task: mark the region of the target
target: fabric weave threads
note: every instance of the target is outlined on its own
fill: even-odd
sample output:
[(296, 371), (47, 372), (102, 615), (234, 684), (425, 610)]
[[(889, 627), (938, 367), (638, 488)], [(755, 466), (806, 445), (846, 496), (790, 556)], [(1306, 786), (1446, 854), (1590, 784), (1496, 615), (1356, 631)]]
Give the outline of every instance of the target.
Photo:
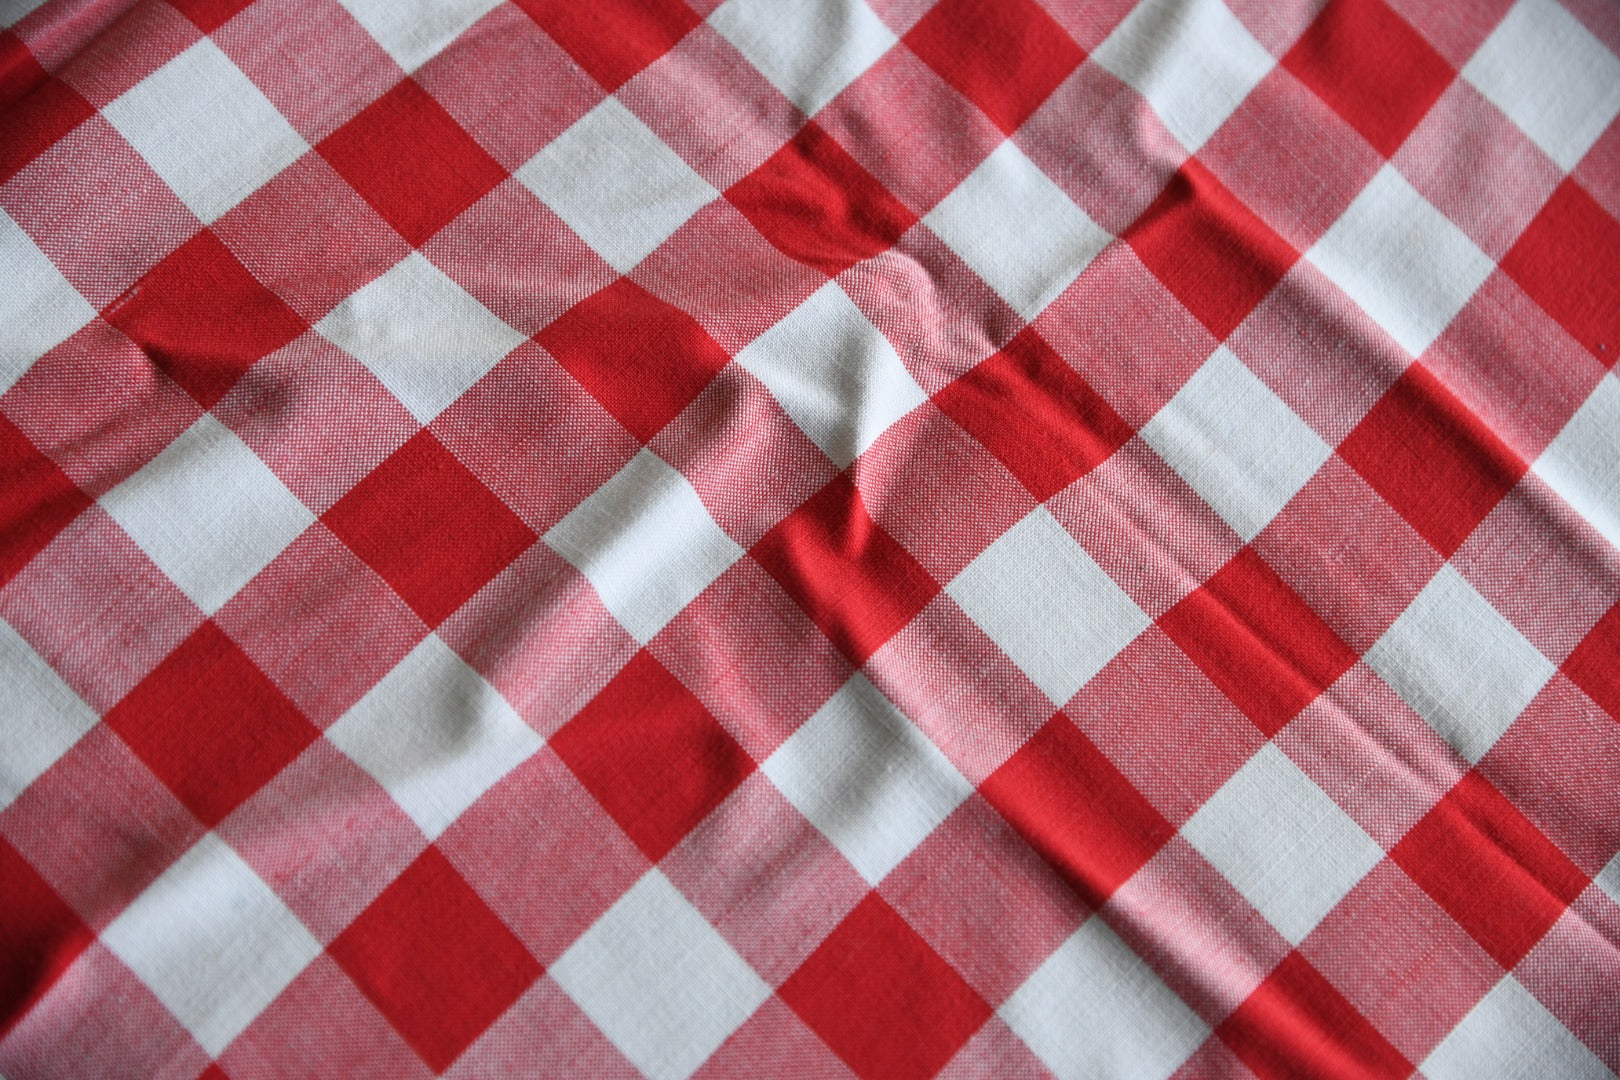
[(0, 1074), (10, 1080), (427, 1076), (1344, 1078), (1611, 1077), (1620, 1071), (1620, 158), (1620, 10), (1599, 0), (1336, 0), (1284, 6), (1237, 0), (0, 0)]

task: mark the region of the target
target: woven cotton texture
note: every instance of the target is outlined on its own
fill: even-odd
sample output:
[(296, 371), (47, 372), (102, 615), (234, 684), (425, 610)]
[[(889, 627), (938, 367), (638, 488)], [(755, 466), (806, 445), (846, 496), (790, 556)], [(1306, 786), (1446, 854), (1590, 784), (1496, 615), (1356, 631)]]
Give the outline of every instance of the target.
[(0, 1075), (10, 1080), (600, 1077), (1586, 1080), (1620, 1071), (1620, 278), (1620, 5), (1589, 0), (0, 0)]

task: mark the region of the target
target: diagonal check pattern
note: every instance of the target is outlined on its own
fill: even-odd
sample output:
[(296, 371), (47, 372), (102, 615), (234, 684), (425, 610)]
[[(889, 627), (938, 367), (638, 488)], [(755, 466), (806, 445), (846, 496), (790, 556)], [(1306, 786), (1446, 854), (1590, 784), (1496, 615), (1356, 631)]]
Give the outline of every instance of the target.
[(348, 1075), (360, 1060), (399, 1075), (1052, 1075), (1583, 1076), (1620, 1072), (1612, 978), (1620, 913), (1620, 451), (1620, 185), (1620, 24), (1602, 4), (1515, 0), (1455, 15), (1434, 4), (1333, 0), (1291, 14), (1226, 0), (1040, 1), (143, 0), (126, 11), (31, 0), (0, 6), (0, 679), (0, 964), (0, 1074)]

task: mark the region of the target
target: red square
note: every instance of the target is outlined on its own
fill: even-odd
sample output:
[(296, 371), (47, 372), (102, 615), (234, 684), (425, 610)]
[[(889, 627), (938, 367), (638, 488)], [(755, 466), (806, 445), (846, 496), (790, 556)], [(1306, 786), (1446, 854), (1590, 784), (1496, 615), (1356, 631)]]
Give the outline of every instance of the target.
[(541, 966), (436, 848), (430, 846), (327, 949), (332, 957), (435, 1072), (442, 1072), (541, 976)]
[(762, 165), (727, 191), (726, 197), (776, 247), (793, 258), (833, 277), (856, 263), (887, 250), (918, 218), (830, 136), (811, 122)]
[(430, 627), (443, 621), (537, 539), (536, 535), (428, 431), (423, 430), (406, 442), (322, 516), (325, 525), (380, 575)]
[(1117, 412), (1031, 328), (1026, 328), (995, 355), (983, 361), (936, 396), (935, 403), (996, 456), (1038, 500), (1045, 501), (1105, 461), (1132, 437), (1133, 431)]
[(991, 1015), (991, 1008), (884, 899), (874, 893), (861, 902), (778, 991), (781, 997), (860, 1077), (893, 1080), (934, 1076)]
[(1085, 59), (1085, 53), (1034, 0), (939, 0), (903, 39), (915, 54), (976, 105), (1004, 132), (1011, 135)]
[(552, 737), (549, 745), (650, 860), (659, 861), (714, 809), (755, 769), (753, 760), (686, 687), (646, 651), (641, 651), (567, 724)]
[(1170, 840), (1176, 830), (1067, 716), (1059, 713), (980, 786), (981, 795), (1060, 873), (1088, 904), (1098, 907)]
[(1385, 157), (1391, 157), (1455, 77), (1450, 66), (1419, 33), (1380, 0), (1333, 0), (1280, 62), (1343, 117)]
[(1338, 447), (1338, 455), (1354, 469), (1442, 555), (1449, 558), (1522, 476), (1526, 467), (1509, 446), (1422, 364), (1413, 362)]
[(205, 825), (213, 827), (279, 773), (318, 736), (317, 730), (285, 695), (222, 630), (209, 621), (203, 623), (105, 716), (105, 722)]
[(689, 404), (730, 360), (729, 355), (690, 315), (662, 301), (628, 278), (622, 278), (576, 305), (540, 332), (536, 340), (642, 443), (648, 442)]
[(5, 918), (0, 921), (0, 1039), (9, 1031), (94, 939), (94, 935), (71, 908), (16, 849), (0, 837), (0, 895), (5, 897)]
[(0, 31), (0, 111), (9, 110), (48, 78), (48, 74), (35, 57), (27, 45), (13, 30)]
[(516, 5), (536, 21), (582, 67), (611, 93), (667, 52), (702, 19), (681, 0), (594, 0), (586, 5), (565, 0), (514, 0)]
[(751, 551), (757, 561), (801, 607), (836, 646), (858, 666), (910, 621), (939, 591), (939, 585), (905, 549), (874, 522), (858, 490), (845, 474), (841, 474), (768, 532)]
[(10, 580), (53, 539), (92, 502), (53, 461), (41, 454), (28, 437), (9, 420), (0, 415), (0, 587)]
[(244, 8), (248, 7), (252, 0), (168, 0), (172, 5), (189, 19), (204, 33), (212, 33)]
[(1177, 646), (1270, 738), (1354, 664), (1358, 656), (1278, 575), (1252, 547), (1246, 547), (1205, 583), (1160, 617), (1159, 624)]
[(408, 241), (418, 247), (506, 178), (506, 171), (464, 131), (443, 107), (415, 82), (406, 78), (315, 147), (373, 208)]
[(1505, 968), (1511, 969), (1545, 934), (1589, 883), (1585, 874), (1482, 775), (1471, 771), (1389, 852), (1391, 858)]
[(1368, 1080), (1405, 1078), (1413, 1074), (1414, 1066), (1298, 952), (1291, 952), (1253, 993), (1217, 1029), (1217, 1034), (1260, 1080), (1292, 1080), (1301, 1076), (1322, 1080)]
[(1612, 368), (1620, 354), (1620, 224), (1575, 181), (1566, 178), (1502, 260), (1501, 266), (1527, 293), (1606, 366)]
[(1141, 260), (1218, 340), (1226, 338), (1269, 293), (1298, 258), (1297, 252), (1239, 200), (1195, 158), (1187, 160), (1165, 188), (1123, 236)]
[(21, 169), (95, 113), (94, 108), (76, 90), (45, 72), (27, 49), (10, 33), (0, 35), (0, 183), (9, 180)]
[(1607, 612), (1570, 654), (1563, 665), (1563, 673), (1615, 720), (1620, 722), (1620, 605), (1616, 605)]
[(205, 229), (177, 248), (106, 309), (105, 318), (135, 342), (159, 368), (207, 409), (223, 397), (256, 361), (292, 341), (306, 329), (305, 323), (278, 297), (258, 281), (211, 231)]

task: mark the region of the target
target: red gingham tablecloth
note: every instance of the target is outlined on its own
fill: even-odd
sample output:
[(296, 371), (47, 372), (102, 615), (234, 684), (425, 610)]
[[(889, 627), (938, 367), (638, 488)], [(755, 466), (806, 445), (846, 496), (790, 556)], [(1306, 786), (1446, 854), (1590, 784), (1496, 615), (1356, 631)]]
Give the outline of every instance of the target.
[(38, 1078), (788, 1077), (1590, 1078), (1620, 1066), (1620, 6), (1581, 0), (0, 0), (0, 1076)]

